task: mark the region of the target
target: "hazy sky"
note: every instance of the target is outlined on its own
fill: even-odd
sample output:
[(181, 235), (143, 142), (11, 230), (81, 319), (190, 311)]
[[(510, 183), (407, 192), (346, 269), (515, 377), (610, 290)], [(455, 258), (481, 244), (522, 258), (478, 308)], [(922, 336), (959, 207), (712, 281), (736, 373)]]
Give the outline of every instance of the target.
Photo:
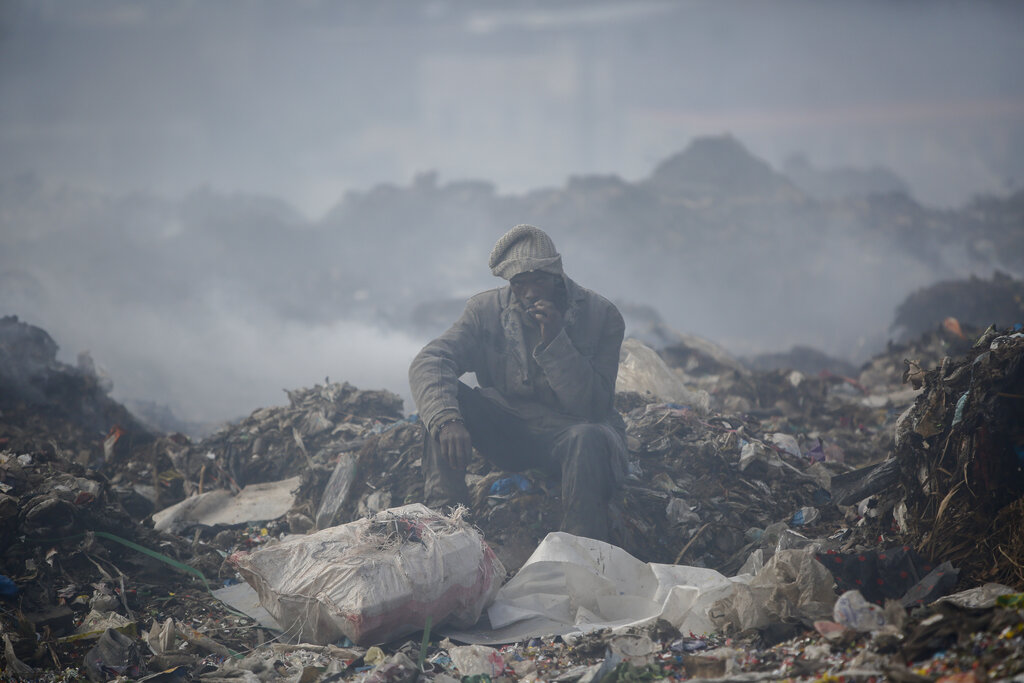
[(693, 1), (376, 2), (236, 0), (147, 2), (119, 0), (4, 0), (0, 5), (0, 176), (31, 172), (108, 189), (142, 189), (177, 195), (207, 184), (217, 190), (267, 193), (288, 200), (315, 219), (350, 189), (365, 189), (381, 182), (407, 183), (418, 171), (439, 170), (443, 179), (482, 178), (509, 192), (562, 184), (570, 174), (615, 173), (636, 180), (698, 135), (730, 132), (777, 168), (793, 153), (804, 153), (815, 166), (885, 164), (907, 179), (918, 199), (930, 205), (958, 205), (975, 192), (1001, 192), (1024, 181), (1024, 2), (899, 2)]

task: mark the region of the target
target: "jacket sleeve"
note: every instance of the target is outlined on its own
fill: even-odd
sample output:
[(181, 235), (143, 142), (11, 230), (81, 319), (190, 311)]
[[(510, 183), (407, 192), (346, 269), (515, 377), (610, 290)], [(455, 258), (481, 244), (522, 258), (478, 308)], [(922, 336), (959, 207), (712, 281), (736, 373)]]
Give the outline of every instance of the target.
[(581, 341), (580, 346), (586, 349), (586, 353), (577, 348), (564, 329), (544, 348), (534, 353), (534, 357), (544, 372), (549, 384), (566, 412), (597, 422), (605, 420), (613, 409), (615, 386), (619, 363), (619, 356), (625, 328), (622, 316), (614, 306), (609, 304), (591, 349), (589, 344)]
[(458, 381), (463, 374), (477, 370), (475, 361), (479, 348), (479, 320), (471, 299), (461, 317), (443, 334), (429, 343), (416, 355), (409, 369), (410, 388), (421, 419), (431, 434), (435, 435), (441, 421), (460, 415), (457, 394)]

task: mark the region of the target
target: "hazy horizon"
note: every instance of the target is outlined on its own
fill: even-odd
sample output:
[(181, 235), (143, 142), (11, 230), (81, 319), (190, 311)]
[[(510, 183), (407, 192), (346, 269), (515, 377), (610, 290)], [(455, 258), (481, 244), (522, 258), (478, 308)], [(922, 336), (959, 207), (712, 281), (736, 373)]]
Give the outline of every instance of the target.
[(907, 180), (916, 199), (933, 207), (959, 206), (976, 193), (1005, 193), (1024, 184), (1024, 40), (1024, 5), (1010, 2), (824, 3), (790, 0), (763, 2), (490, 2), (362, 3), (309, 0), (285, 5), (263, 1), (148, 3), (114, 0), (73, 3), (13, 0), (0, 7), (0, 178), (27, 172), (113, 191), (152, 191), (175, 198), (201, 187), (282, 197), (315, 221), (347, 192), (386, 183), (409, 183), (418, 172), (438, 171), (443, 180), (486, 179), (506, 194), (559, 185), (574, 174), (614, 174), (637, 181), (664, 157), (702, 135), (731, 133), (777, 168), (795, 154), (822, 168), (885, 166)]

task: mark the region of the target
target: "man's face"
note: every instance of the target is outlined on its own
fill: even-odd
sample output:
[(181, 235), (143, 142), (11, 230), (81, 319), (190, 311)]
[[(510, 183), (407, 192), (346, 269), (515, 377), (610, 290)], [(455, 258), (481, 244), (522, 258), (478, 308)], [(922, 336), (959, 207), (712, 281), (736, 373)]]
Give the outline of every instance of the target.
[(528, 308), (539, 300), (555, 301), (555, 294), (557, 278), (554, 274), (542, 271), (530, 271), (514, 276), (510, 281), (511, 289), (516, 298)]

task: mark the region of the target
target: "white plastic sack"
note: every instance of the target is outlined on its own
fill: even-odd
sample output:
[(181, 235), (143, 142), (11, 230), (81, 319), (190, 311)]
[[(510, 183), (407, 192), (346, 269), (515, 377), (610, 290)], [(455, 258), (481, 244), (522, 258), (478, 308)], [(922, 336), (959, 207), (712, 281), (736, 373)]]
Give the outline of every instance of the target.
[(236, 559), (237, 570), (258, 593), (261, 603), (295, 641), (329, 644), (347, 637), (359, 646), (384, 642), (424, 628), (428, 616), (435, 626), (446, 621), (458, 626), (473, 625), (502, 583), (506, 571), (480, 534), (458, 515), (446, 516), (417, 503), (380, 512), (373, 516), (305, 536), (294, 537)]

